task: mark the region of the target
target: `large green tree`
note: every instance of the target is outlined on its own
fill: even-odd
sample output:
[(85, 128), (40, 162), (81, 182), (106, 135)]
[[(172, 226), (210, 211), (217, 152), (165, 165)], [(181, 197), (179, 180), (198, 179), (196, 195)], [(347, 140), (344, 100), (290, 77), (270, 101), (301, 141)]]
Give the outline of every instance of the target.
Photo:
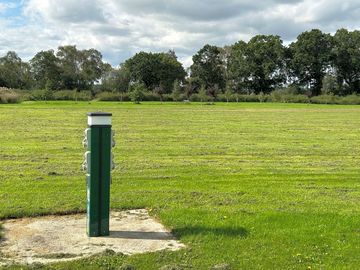
[(193, 63), (190, 68), (191, 72), (191, 77), (200, 79), (201, 85), (203, 85), (207, 88), (213, 88), (216, 86), (222, 89), (224, 88), (226, 83), (225, 74), (225, 65), (223, 59), (223, 55), (219, 47), (207, 44), (194, 55), (192, 59)]
[(59, 64), (61, 71), (61, 76), (63, 87), (70, 89), (91, 89), (94, 83), (98, 81), (101, 77), (103, 73), (106, 68), (102, 60), (102, 56), (100, 52), (94, 49), (82, 50), (78, 50), (75, 46), (70, 45), (66, 46), (60, 46), (56, 54), (59, 60)]
[(257, 94), (261, 92), (268, 93), (285, 82), (284, 68), (285, 66), (285, 49), (279, 36), (267, 35), (258, 35), (254, 37), (247, 43), (243, 41), (239, 41), (232, 46), (228, 62), (228, 85), (232, 85), (235, 86), (235, 91), (239, 92), (243, 91), (248, 92), (253, 92)]
[(48, 86), (51, 90), (57, 89), (61, 87), (61, 72), (59, 64), (59, 59), (55, 55), (53, 50), (49, 50), (47, 51), (41, 51), (36, 54), (30, 61), (31, 70), (35, 83), (36, 88), (44, 89)]
[(126, 61), (124, 66), (130, 73), (131, 81), (134, 82), (144, 83), (147, 88), (153, 90), (158, 87), (163, 87), (165, 92), (170, 92), (172, 88), (173, 83), (175, 80), (184, 81), (186, 73), (182, 65), (176, 58), (173, 52), (169, 53), (154, 53), (140, 52), (135, 55), (131, 58)]
[(269, 35), (257, 35), (250, 40), (247, 45), (247, 54), (246, 61), (248, 65), (249, 71), (248, 83), (250, 88), (257, 94), (261, 92), (268, 93), (285, 82), (284, 70), (285, 64), (285, 52), (283, 44), (282, 46), (282, 41), (279, 36)]
[(13, 51), (9, 51), (6, 55), (0, 58), (0, 86), (10, 88), (27, 89), (31, 88), (32, 84), (30, 69), (30, 67), (28, 63), (22, 61), (20, 57)]
[(80, 70), (80, 76), (83, 89), (84, 88), (91, 88), (94, 84), (96, 82), (100, 79), (103, 73), (107, 68), (108, 64), (107, 66), (102, 60), (102, 54), (98, 51), (92, 48), (90, 49), (80, 51), (80, 57), (81, 61)]
[(237, 92), (235, 93), (248, 92), (249, 90), (249, 86), (250, 70), (247, 57), (247, 43), (243, 41), (239, 41), (232, 45), (229, 57), (227, 63), (227, 90)]
[(108, 67), (102, 78), (102, 90), (108, 91), (112, 91), (120, 93), (122, 100), (122, 95), (127, 92), (128, 92), (130, 84), (130, 80), (131, 80), (129, 71), (124, 65), (120, 65), (120, 66), (121, 67), (117, 68)]
[(310, 31), (304, 32), (297, 37), (297, 41), (292, 43), (290, 46), (292, 60), (291, 63), (291, 70), (296, 82), (310, 88), (312, 97), (313, 96), (321, 94), (322, 82), (327, 70), (330, 68), (331, 52), (333, 45), (332, 35), (323, 33), (319, 29), (314, 29)]
[(67, 89), (74, 89), (79, 88), (80, 82), (80, 57), (79, 52), (75, 46), (66, 45), (68, 46), (62, 46), (58, 47), (58, 52), (57, 50), (56, 56), (58, 57), (61, 70), (61, 74), (62, 86)]
[(348, 94), (354, 92), (360, 93), (360, 31), (356, 30), (351, 32), (345, 29), (339, 29), (334, 36), (334, 48), (332, 52), (333, 54), (333, 63), (335, 68), (335, 72), (337, 77), (338, 84), (342, 89), (342, 94)]
[(180, 81), (184, 81), (185, 79), (186, 73), (182, 65), (177, 59), (175, 52), (170, 50), (169, 52), (165, 53), (161, 53), (159, 54), (160, 62), (160, 66), (158, 71), (160, 80), (160, 82), (158, 86), (160, 86), (164, 87), (166, 93), (168, 93), (172, 91), (174, 82), (176, 80)]

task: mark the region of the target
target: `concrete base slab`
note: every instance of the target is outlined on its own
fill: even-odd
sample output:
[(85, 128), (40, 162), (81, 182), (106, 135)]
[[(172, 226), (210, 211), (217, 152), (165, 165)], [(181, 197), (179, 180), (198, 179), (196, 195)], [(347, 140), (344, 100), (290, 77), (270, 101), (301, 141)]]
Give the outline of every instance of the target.
[(86, 257), (103, 252), (106, 250), (112, 250), (117, 253), (122, 253), (127, 255), (140, 253), (151, 252), (165, 249), (176, 250), (186, 247), (183, 244), (176, 240), (162, 224), (150, 217), (146, 209), (138, 209), (118, 212), (111, 212), (110, 216), (110, 236), (104, 237), (87, 237), (86, 232), (86, 218), (85, 214), (61, 216), (47, 216), (36, 218), (27, 218), (8, 220), (3, 223), (4, 231), (4, 236), (0, 243), (0, 264), (19, 263), (45, 263), (72, 260)]

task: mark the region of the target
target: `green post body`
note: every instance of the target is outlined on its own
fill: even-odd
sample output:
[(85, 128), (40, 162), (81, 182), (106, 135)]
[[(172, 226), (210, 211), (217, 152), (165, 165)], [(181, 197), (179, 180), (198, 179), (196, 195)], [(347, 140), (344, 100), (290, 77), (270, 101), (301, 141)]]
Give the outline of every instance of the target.
[[(87, 234), (89, 237), (100, 236), (109, 236), (110, 185), (111, 155), (112, 140), (111, 121), (106, 121), (106, 125), (101, 122), (97, 121), (88, 123), (88, 128), (86, 131), (87, 151), (86, 155), (87, 173), (86, 177), (87, 187)], [(88, 116), (100, 118), (105, 117), (111, 117), (111, 114), (107, 113), (89, 113)]]

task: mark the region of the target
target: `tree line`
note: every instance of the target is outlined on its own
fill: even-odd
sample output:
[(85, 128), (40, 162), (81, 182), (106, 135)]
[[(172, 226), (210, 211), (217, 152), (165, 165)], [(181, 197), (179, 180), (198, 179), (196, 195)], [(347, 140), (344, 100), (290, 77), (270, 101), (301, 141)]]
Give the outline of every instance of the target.
[(294, 42), (285, 47), (279, 35), (256, 35), (247, 42), (241, 40), (231, 45), (222, 47), (206, 44), (192, 57), (193, 63), (186, 71), (178, 60), (175, 52), (171, 50), (161, 53), (139, 52), (115, 68), (104, 62), (101, 53), (95, 49), (80, 50), (71, 45), (58, 47), (57, 51), (52, 50), (40, 51), (30, 61), (25, 62), (14, 52), (10, 51), (0, 58), (0, 87), (20, 89), (45, 89), (53, 92), (64, 89), (80, 91), (85, 90), (90, 91), (93, 95), (98, 92), (112, 92), (133, 95), (140, 100), (143, 92), (151, 92), (162, 100), (165, 95), (172, 95), (173, 100), (188, 99), (195, 94), (215, 100), (218, 95), (255, 94), (269, 94), (277, 89), (290, 88), (296, 94), (305, 94), (309, 96), (316, 96), (322, 94), (331, 94), (343, 96), (350, 94), (360, 94), (360, 31), (351, 31), (341, 28), (333, 35), (314, 29), (300, 34)]

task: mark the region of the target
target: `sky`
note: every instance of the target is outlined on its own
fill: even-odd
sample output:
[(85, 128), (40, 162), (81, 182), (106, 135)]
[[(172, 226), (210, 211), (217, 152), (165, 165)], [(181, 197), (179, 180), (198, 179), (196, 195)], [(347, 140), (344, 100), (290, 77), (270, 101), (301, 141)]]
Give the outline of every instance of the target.
[(187, 67), (192, 63), (191, 56), (206, 44), (221, 46), (232, 44), (240, 40), (248, 41), (255, 34), (267, 34), (280, 35), (286, 45), (295, 40), (301, 32), (317, 28), (328, 33), (333, 33), (340, 28), (354, 30), (360, 28), (360, 0), (354, 0), (261, 0), (137, 0), (20, 0), (16, 1), (0, 0), (0, 57), (10, 50), (15, 52), (26, 62), (39, 51), (53, 49), (63, 45), (76, 45), (78, 49), (95, 48), (101, 52), (105, 61), (116, 67), (139, 51), (165, 52), (170, 49), (175, 50), (179, 60)]

